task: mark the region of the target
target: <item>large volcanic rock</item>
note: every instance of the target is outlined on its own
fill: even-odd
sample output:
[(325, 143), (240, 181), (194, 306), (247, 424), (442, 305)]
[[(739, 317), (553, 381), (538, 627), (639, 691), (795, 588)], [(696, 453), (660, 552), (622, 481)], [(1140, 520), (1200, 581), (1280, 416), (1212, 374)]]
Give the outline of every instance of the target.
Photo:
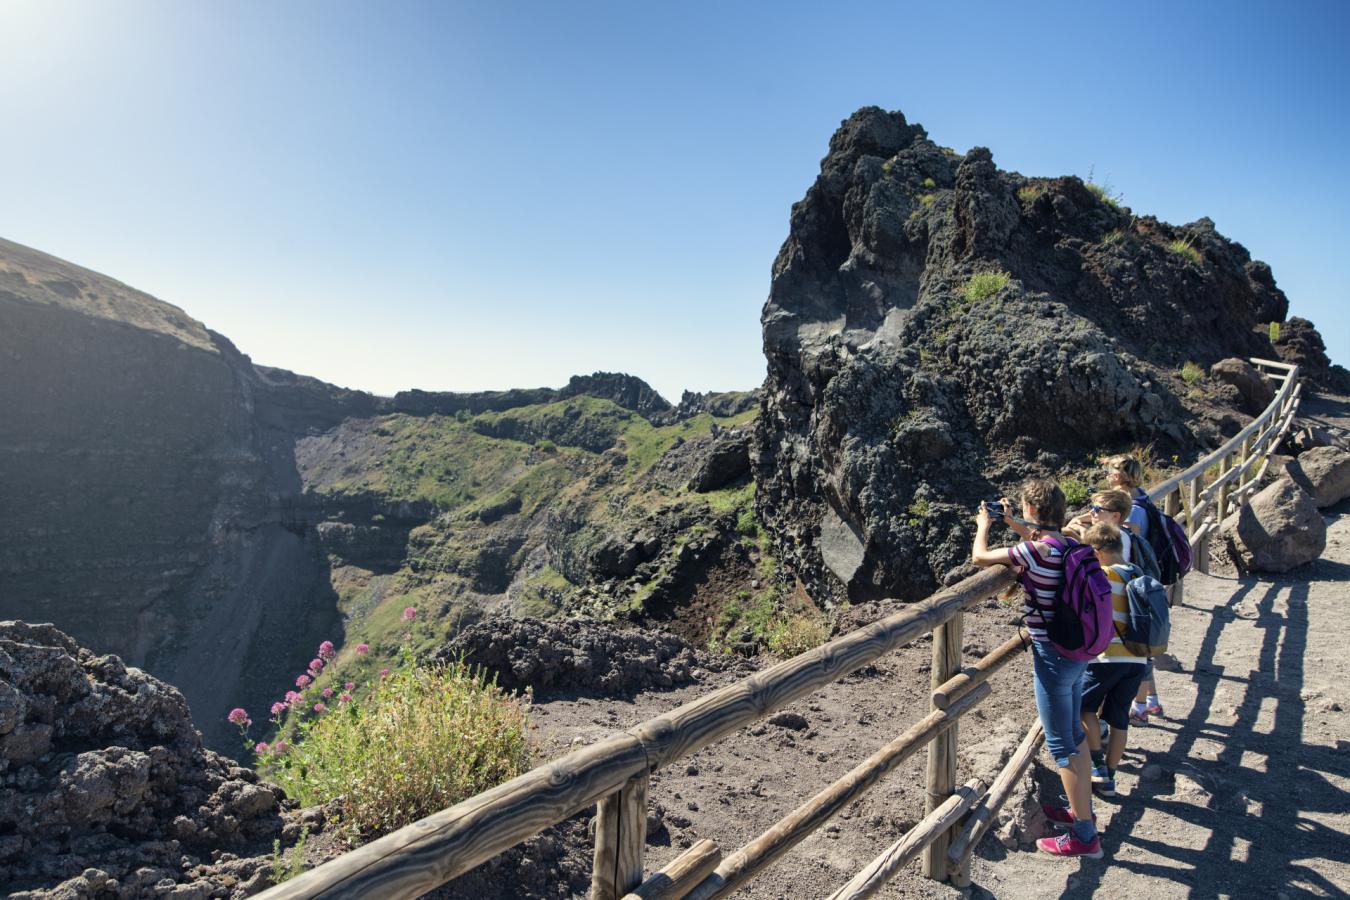
[(133, 898), (163, 896), (245, 896), (267, 886), (271, 842), (285, 835), (291, 843), (296, 829), (283, 821), (281, 793), (228, 759), (204, 748), (180, 692), (113, 656), (96, 656), (50, 625), (0, 622), (0, 894), (15, 896)]
[(1259, 324), (1285, 318), (1288, 303), (1267, 268), (1203, 219), (1180, 228), (1130, 213), (1077, 178), (1032, 179), (999, 170), (984, 147), (962, 155), (938, 146), (901, 114), (868, 107), (850, 117), (833, 137), (819, 177), (792, 211), (790, 233), (778, 256), (762, 321), (768, 372), (754, 450), (758, 512), (782, 554), (817, 599), (919, 598), (958, 573), (969, 551), (971, 511), (978, 498), (997, 496), (1027, 475), (1060, 475), (1085, 468), (1095, 452), (1139, 441), (1182, 455), (1219, 440), (1218, 391), (1191, 387), (1177, 377), (1182, 364), (1273, 353)]
[(1325, 548), (1326, 526), (1312, 498), (1289, 477), (1279, 477), (1222, 522), (1222, 531), (1233, 557), (1245, 571), (1284, 572), (1318, 558)]

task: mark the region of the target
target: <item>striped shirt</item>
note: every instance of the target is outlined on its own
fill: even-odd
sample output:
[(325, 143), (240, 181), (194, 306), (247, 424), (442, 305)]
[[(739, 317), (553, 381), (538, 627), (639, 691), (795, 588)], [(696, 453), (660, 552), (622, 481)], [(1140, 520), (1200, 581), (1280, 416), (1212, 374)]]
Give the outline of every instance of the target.
[(1023, 611), (1023, 620), (1033, 640), (1047, 640), (1046, 623), (1053, 619), (1055, 601), (1064, 582), (1064, 557), (1061, 550), (1045, 542), (1024, 541), (1009, 548), (1008, 555), (1018, 573), (1025, 592)]
[(1119, 635), (1119, 630), (1128, 620), (1128, 599), (1126, 591), (1127, 582), (1143, 574), (1136, 566), (1125, 564), (1104, 567), (1112, 591), (1113, 618), (1117, 628), (1117, 633), (1113, 635), (1110, 643), (1107, 648), (1097, 659), (1097, 663), (1134, 663), (1143, 664), (1147, 662), (1146, 658), (1133, 655), (1123, 644)]

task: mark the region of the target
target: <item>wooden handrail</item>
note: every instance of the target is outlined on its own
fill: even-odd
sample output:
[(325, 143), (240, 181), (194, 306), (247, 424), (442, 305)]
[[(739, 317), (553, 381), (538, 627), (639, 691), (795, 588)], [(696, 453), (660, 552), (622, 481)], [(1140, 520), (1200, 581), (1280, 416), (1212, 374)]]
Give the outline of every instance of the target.
[[(955, 719), (991, 691), (985, 680), (1014, 657), (1020, 637), (1006, 642), (971, 668), (959, 670), (962, 613), (1015, 582), (1010, 568), (989, 568), (878, 621), (558, 759), (356, 849), (259, 895), (268, 900), (299, 898), (413, 898), (427, 892), (585, 808), (599, 803), (593, 897), (620, 897), (640, 887), (648, 774), (688, 755), (871, 662), (899, 646), (934, 631), (934, 658), (943, 658), (943, 672), (933, 671), (932, 713), (903, 735), (922, 742), (902, 747), (904, 755), (938, 737), (929, 765), (930, 812), (921, 844), (900, 842), (880, 868), (892, 871), (897, 851), (908, 857), (928, 846), (927, 869), (948, 860), (947, 837), (956, 817), (979, 798), (951, 793), (955, 784), (939, 770), (950, 769)], [(1269, 452), (1292, 423), (1301, 390), (1297, 366), (1253, 358), (1254, 365), (1284, 370), (1284, 382), (1266, 410), (1216, 451), (1148, 492), (1169, 514), (1179, 515), (1182, 491), (1187, 492), (1187, 532), (1201, 549), (1227, 507), (1255, 489), (1269, 462)], [(836, 812), (838, 796), (855, 797), (896, 763), (894, 742), (759, 839), (725, 861), (693, 891), (720, 897)], [(955, 846), (967, 858), (988, 824), (970, 831)], [(1199, 482), (1214, 463), (1220, 462), (1222, 481), (1201, 494)], [(1023, 766), (1035, 749), (1031, 734), (1015, 758)], [(688, 862), (701, 868), (712, 855), (709, 851)]]
[(1182, 485), (1203, 476), (1204, 472), (1218, 460), (1230, 454), (1246, 439), (1258, 433), (1263, 425), (1278, 411), (1284, 413), (1284, 402), (1293, 391), (1297, 381), (1297, 366), (1261, 361), (1273, 365), (1279, 365), (1288, 369), (1289, 374), (1273, 400), (1261, 414), (1223, 445), (1188, 468), (1148, 491), (1149, 498), (1156, 502)]
[(1012, 571), (1002, 567), (982, 571), (945, 590), (821, 646), (713, 692), (596, 745), (583, 748), (345, 854), (259, 895), (270, 900), (300, 898), (417, 897), (622, 788), (639, 772), (656, 770), (697, 750), (866, 665), (895, 648), (913, 640), (1013, 583)]

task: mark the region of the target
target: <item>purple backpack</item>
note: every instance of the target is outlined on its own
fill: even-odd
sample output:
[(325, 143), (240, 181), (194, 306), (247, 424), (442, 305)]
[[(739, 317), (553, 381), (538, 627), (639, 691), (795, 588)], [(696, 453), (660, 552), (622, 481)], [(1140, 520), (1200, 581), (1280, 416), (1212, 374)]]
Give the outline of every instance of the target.
[(1115, 632), (1110, 583), (1091, 546), (1070, 540), (1045, 537), (1042, 541), (1059, 549), (1064, 554), (1064, 582), (1055, 604), (1053, 617), (1046, 625), (1047, 636), (1062, 655), (1073, 661), (1090, 661), (1106, 650)]
[(1160, 580), (1163, 585), (1171, 585), (1192, 568), (1192, 548), (1185, 530), (1173, 517), (1161, 512), (1147, 497), (1134, 497), (1133, 505), (1144, 510), (1148, 521), (1147, 540), (1157, 559), (1161, 574)]

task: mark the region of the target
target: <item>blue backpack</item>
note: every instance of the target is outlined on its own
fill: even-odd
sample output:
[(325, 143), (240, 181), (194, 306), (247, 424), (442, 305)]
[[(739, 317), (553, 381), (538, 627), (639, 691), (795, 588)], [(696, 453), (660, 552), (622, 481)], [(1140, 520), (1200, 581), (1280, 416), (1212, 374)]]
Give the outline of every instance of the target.
[(1150, 576), (1141, 574), (1129, 580), (1126, 585), (1126, 594), (1128, 607), (1125, 623), (1115, 622), (1115, 630), (1125, 648), (1133, 655), (1148, 658), (1163, 653), (1167, 648), (1170, 632), (1170, 607), (1167, 592), (1161, 582)]

